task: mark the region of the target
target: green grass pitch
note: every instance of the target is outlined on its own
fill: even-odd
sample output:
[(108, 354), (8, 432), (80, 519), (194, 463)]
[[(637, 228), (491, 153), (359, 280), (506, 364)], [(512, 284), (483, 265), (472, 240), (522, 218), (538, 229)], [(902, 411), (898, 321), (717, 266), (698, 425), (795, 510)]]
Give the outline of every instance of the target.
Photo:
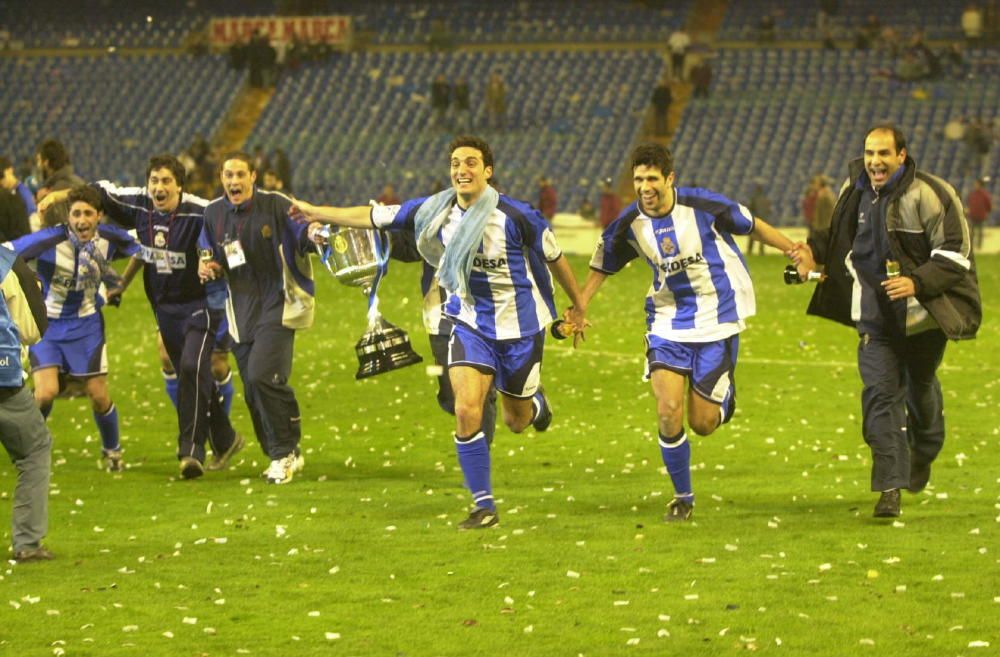
[[(652, 397), (642, 380), (643, 299), (649, 274), (637, 266), (607, 281), (590, 309), (594, 326), (581, 350), (548, 342), (543, 376), (556, 416), (546, 434), (498, 432), (492, 459), (502, 524), (483, 533), (456, 531), (469, 503), (454, 456), (453, 423), (434, 403), (435, 382), (422, 365), (356, 383), (353, 344), (364, 330), (365, 300), (358, 290), (341, 286), (317, 266), (317, 326), (298, 335), (293, 380), (302, 408), (306, 470), (287, 486), (267, 486), (259, 477), (265, 465), (240, 396), (233, 419), (250, 443), (230, 470), (190, 482), (178, 480), (174, 454), (176, 422), (158, 371), (152, 316), (137, 284), (119, 309), (107, 309), (112, 394), (121, 413), (128, 471), (113, 475), (97, 469), (100, 443), (85, 399), (58, 401), (49, 423), (55, 440), (48, 545), (58, 556), (52, 563), (0, 564), (0, 655), (272, 656), (338, 655), (406, 657), (676, 655), (969, 656), (995, 654), (1000, 646), (1000, 486), (1000, 421), (997, 406), (1000, 258), (978, 260), (986, 319), (977, 341), (949, 344), (941, 372), (949, 436), (927, 492), (906, 496), (898, 523), (873, 520), (868, 451), (860, 436), (860, 385), (854, 362), (856, 339), (851, 330), (803, 315), (811, 286), (783, 286), (781, 257), (751, 257), (759, 310), (742, 337), (736, 418), (712, 436), (692, 440), (697, 505), (692, 524), (670, 527), (660, 521), (672, 489), (660, 463)], [(430, 360), (420, 320), (419, 268), (395, 264), (381, 291), (385, 316), (409, 331), (414, 347)], [(13, 467), (0, 466), (0, 533), (8, 545)], [(582, 279), (587, 259), (576, 256), (573, 265)]]

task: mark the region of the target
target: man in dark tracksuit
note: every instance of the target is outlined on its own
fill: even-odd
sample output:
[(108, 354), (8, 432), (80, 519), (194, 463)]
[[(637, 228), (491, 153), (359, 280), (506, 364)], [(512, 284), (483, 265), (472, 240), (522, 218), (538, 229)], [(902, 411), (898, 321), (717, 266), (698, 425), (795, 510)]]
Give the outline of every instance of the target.
[(301, 436), (300, 410), (293, 389), (288, 385), (292, 364), (295, 330), (312, 326), (314, 310), (312, 267), (308, 255), (312, 250), (305, 223), (297, 222), (288, 216), (291, 200), (279, 193), (255, 189), (256, 174), (252, 158), (244, 153), (234, 153), (224, 159), (221, 175), (225, 196), (211, 202), (205, 209), (205, 222), (200, 244), (211, 251), (212, 261), (202, 260), (199, 271), (204, 281), (226, 274), (230, 290), (227, 313), (236, 358), (244, 385), (245, 397), (259, 443), (272, 462), (264, 476), (273, 484), (286, 484), (304, 466), (298, 444)]
[[(931, 465), (944, 444), (945, 433), (941, 387), (936, 376), (948, 339), (973, 339), (981, 321), (981, 305), (967, 222), (960, 199), (948, 182), (917, 169), (914, 160), (907, 155), (904, 135), (891, 124), (880, 124), (866, 133), (864, 157), (850, 163), (850, 176), (838, 199), (829, 232), (809, 241), (817, 262), (826, 264), (826, 279), (818, 285), (807, 312), (856, 327), (859, 333), (858, 364), (864, 388), (862, 395), (863, 435), (872, 452), (872, 490), (881, 493), (873, 514), (877, 517), (897, 517), (900, 512), (900, 489), (921, 492), (929, 481)], [(806, 249), (799, 270), (815, 267)]]
[[(225, 283), (221, 281), (203, 285), (198, 276), (198, 240), (202, 231), (204, 209), (208, 201), (183, 192), (186, 174), (183, 166), (173, 155), (163, 154), (150, 158), (146, 174), (147, 186), (120, 188), (105, 180), (92, 185), (99, 192), (107, 216), (119, 225), (134, 230), (142, 248), (141, 254), (130, 261), (123, 276), (126, 287), (140, 269), (144, 269), (144, 286), (166, 349), (179, 374), (177, 409), (179, 422), (178, 455), (181, 476), (186, 479), (199, 478), (206, 470), (222, 470), (245, 443), (234, 430), (217, 394), (211, 367), (211, 356), (218, 327), (225, 320), (221, 304), (211, 309), (207, 293), (225, 297)], [(43, 206), (60, 201), (64, 192), (53, 192), (41, 202)], [(213, 457), (206, 466), (206, 439), (211, 444)]]

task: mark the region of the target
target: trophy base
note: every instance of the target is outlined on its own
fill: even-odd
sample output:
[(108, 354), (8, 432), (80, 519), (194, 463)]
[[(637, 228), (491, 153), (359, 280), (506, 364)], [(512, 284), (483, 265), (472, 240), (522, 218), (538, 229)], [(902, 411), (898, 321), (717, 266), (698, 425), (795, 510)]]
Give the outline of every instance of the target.
[(365, 333), (357, 343), (355, 347), (360, 366), (355, 378), (359, 380), (422, 362), (422, 357), (413, 351), (407, 334), (401, 329), (380, 317), (375, 326)]

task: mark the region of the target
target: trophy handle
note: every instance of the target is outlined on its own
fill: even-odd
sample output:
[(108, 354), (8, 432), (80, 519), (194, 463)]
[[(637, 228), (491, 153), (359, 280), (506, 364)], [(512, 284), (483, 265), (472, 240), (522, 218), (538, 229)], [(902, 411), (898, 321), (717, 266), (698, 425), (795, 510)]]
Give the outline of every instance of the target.
[(376, 229), (374, 235), (374, 252), (376, 259), (376, 274), (369, 289), (364, 290), (369, 300), (368, 316), (369, 330), (373, 329), (381, 322), (381, 315), (379, 308), (378, 289), (383, 278), (387, 274), (388, 262), (391, 251), (391, 241), (385, 231)]

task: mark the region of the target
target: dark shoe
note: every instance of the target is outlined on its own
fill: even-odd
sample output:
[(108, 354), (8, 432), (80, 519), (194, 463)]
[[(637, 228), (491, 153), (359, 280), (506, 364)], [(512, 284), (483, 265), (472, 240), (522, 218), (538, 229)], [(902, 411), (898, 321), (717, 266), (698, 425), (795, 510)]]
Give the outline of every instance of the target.
[(29, 548), (15, 552), (14, 557), (15, 561), (22, 563), (36, 561), (52, 560), (55, 556), (43, 546), (41, 546), (34, 548)]
[(539, 385), (538, 394), (541, 398), (541, 406), (535, 418), (532, 422), (532, 425), (536, 431), (543, 432), (547, 430), (551, 423), (553, 415), (550, 405), (544, 393), (544, 389)]
[(204, 467), (200, 461), (192, 457), (187, 456), (182, 458), (179, 465), (181, 477), (188, 480), (200, 477), (204, 474)]
[(245, 439), (237, 432), (231, 445), (225, 452), (220, 455), (213, 454), (211, 459), (204, 469), (210, 471), (218, 471), (226, 468), (231, 458), (237, 453), (242, 450), (245, 445)]
[(882, 493), (875, 507), (873, 516), (879, 518), (892, 518), (900, 516), (900, 507), (901, 501), (899, 489), (893, 489)]
[(925, 489), (929, 481), (931, 470), (931, 463), (922, 464), (924, 463), (911, 462), (908, 491), (912, 493), (919, 493)]
[(668, 504), (668, 510), (663, 519), (667, 523), (688, 521), (693, 513), (693, 503), (688, 498), (675, 497)]
[(458, 526), (460, 530), (466, 530), (483, 529), (497, 525), (499, 521), (498, 513), (495, 510), (479, 507), (470, 514), (467, 519), (461, 522)]

